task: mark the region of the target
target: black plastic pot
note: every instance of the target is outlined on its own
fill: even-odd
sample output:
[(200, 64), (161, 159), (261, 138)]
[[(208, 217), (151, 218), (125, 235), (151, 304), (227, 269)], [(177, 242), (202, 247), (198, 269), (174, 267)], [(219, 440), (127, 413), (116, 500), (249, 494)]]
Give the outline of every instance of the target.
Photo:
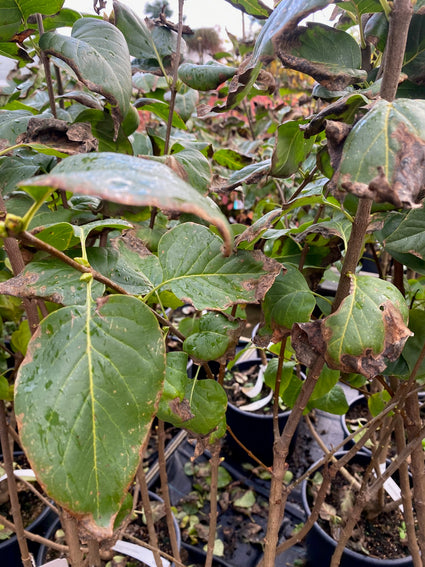
[[(271, 466), (273, 462), (273, 445), (274, 439), (272, 414), (268, 415), (259, 414), (242, 410), (229, 402), (226, 414), (227, 423), (234, 434), (244, 446), (248, 449), (266, 465)], [(240, 447), (229, 433), (227, 435), (227, 441), (232, 450), (232, 455), (245, 461), (249, 460), (247, 453)], [(258, 365), (262, 364), (260, 359), (253, 359), (236, 364), (234, 368), (243, 371), (257, 363)], [(279, 413), (279, 427), (281, 432), (285, 425), (291, 412), (289, 411)], [(290, 453), (292, 452), (295, 445), (296, 434), (291, 442)]]
[[(345, 439), (352, 434), (352, 432), (349, 427), (347, 423), (347, 415), (352, 408), (360, 405), (366, 408), (368, 407), (367, 400), (364, 395), (359, 395), (352, 400), (349, 405), (349, 409), (346, 414), (341, 416), (341, 426), (343, 430)], [(356, 442), (352, 439), (347, 441), (343, 448), (348, 451)], [(363, 446), (361, 450), (370, 454), (370, 450)]]
[[(55, 532), (61, 527), (60, 520), (56, 515), (55, 520), (50, 522), (50, 525), (45, 535), (46, 539), (53, 539)], [(46, 556), (48, 549), (45, 545), (40, 545), (38, 553), (36, 559), (36, 566), (38, 567), (43, 566), (46, 560)], [(176, 533), (177, 541), (179, 549), (181, 549), (181, 534), (179, 526), (175, 518), (173, 518), (174, 522), (174, 526)], [(162, 501), (161, 497), (154, 493), (149, 490), (149, 495), (151, 500)], [(172, 563), (170, 567), (174, 567), (175, 563)], [(9, 567), (9, 564), (5, 564), (5, 566)], [(15, 564), (10, 564), (11, 567)], [(2, 558), (0, 554), (0, 559)], [(141, 566), (143, 564), (140, 562)]]
[[(0, 545), (0, 565), (10, 567), (22, 567), (21, 555), (16, 534), (8, 539), (1, 542)], [(46, 506), (41, 513), (29, 526), (25, 527), (25, 530), (44, 537), (53, 520), (57, 517), (54, 511), (50, 507)], [(37, 553), (39, 548), (39, 544), (28, 539), (27, 542), (29, 552), (35, 556)], [(14, 461), (18, 457), (24, 455), (23, 451), (14, 452)], [(2, 455), (0, 455), (0, 459), (2, 462)]]
[[(337, 542), (323, 530), (316, 521), (306, 538), (307, 557), (310, 562), (311, 567), (329, 567), (332, 556), (337, 546)], [(373, 558), (356, 552), (350, 549), (346, 548), (341, 558), (340, 567), (413, 567), (412, 557), (408, 556), (398, 559), (385, 559)], [(308, 501), (307, 491), (308, 479), (302, 483), (301, 489), (302, 503), (308, 517), (311, 511)], [(358, 452), (352, 460), (367, 465), (370, 460), (370, 456), (365, 453)], [(340, 452), (335, 455), (337, 458), (343, 456), (345, 452)]]

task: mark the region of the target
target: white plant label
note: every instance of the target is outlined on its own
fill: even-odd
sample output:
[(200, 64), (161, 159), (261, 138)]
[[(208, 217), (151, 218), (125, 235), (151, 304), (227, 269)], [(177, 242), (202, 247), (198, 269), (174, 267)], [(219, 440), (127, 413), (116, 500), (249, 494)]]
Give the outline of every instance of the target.
[[(390, 476), (390, 478), (386, 480), (383, 486), (385, 490), (394, 501), (400, 500), (401, 496), (401, 489), (394, 480)], [(386, 464), (381, 462), (380, 467), (380, 471), (382, 475), (386, 469)], [(399, 508), (403, 513), (403, 506), (404, 505), (400, 504)]]
[[(113, 550), (133, 558), (137, 559), (141, 561), (150, 567), (156, 567), (156, 563), (154, 557), (153, 552), (142, 546), (134, 544), (120, 540), (118, 540), (113, 548)], [(170, 567), (170, 562), (164, 558), (161, 558), (163, 567)]]

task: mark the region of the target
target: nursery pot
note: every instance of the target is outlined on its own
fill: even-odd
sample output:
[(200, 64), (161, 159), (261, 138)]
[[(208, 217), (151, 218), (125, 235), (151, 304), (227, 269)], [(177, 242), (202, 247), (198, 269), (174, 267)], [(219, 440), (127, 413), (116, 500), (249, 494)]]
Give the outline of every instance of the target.
[[(14, 535), (0, 543), (0, 565), (7, 567), (21, 567), (22, 565), (20, 549), (16, 535)], [(45, 536), (53, 520), (57, 517), (54, 511), (50, 507), (46, 506), (35, 520), (29, 525), (25, 527), (26, 531), (31, 532), (38, 535)], [(39, 548), (39, 544), (28, 539), (27, 541), (29, 552), (36, 555)], [(14, 460), (25, 454), (21, 451), (14, 453)], [(0, 456), (0, 460), (2, 461), (2, 456)], [(2, 482), (7, 482), (6, 480)]]
[[(50, 522), (50, 526), (47, 531), (45, 537), (48, 539), (53, 539), (56, 531), (61, 528), (60, 520), (57, 516), (55, 520)], [(37, 567), (41, 567), (45, 564), (47, 555), (48, 549), (45, 545), (41, 545), (37, 554), (36, 563)], [(178, 523), (173, 516), (174, 529), (175, 528), (178, 546), (181, 550), (181, 534), (180, 529)], [(153, 500), (162, 502), (162, 498), (153, 492), (149, 491), (150, 500)], [(117, 551), (116, 554), (125, 555), (123, 551)], [(134, 544), (130, 544), (133, 548), (140, 547)], [(175, 563), (171, 563), (169, 567), (174, 567)], [(144, 565), (146, 564), (140, 561), (140, 565)], [(137, 561), (134, 558), (133, 561)], [(0, 554), (0, 559), (2, 558)]]
[[(338, 544), (316, 521), (306, 537), (307, 556), (311, 567), (329, 567), (332, 556)], [(354, 551), (345, 547), (340, 563), (340, 567), (414, 567), (411, 555), (396, 559), (391, 559), (371, 557)], [(308, 484), (308, 478), (301, 484), (301, 491), (302, 503), (307, 516), (311, 513), (307, 492)], [(350, 462), (355, 462), (366, 465), (370, 462), (370, 455), (359, 451)], [(336, 453), (336, 458), (341, 458), (345, 452)]]
[[(274, 440), (273, 425), (273, 418), (272, 413), (266, 415), (242, 410), (229, 401), (226, 414), (227, 423), (230, 428), (239, 441), (267, 466), (271, 466), (273, 462), (273, 444)], [(250, 460), (246, 452), (240, 447), (228, 432), (227, 440), (233, 454), (240, 459), (245, 461)], [(256, 364), (260, 365), (262, 363), (261, 359), (252, 359), (235, 364), (233, 368), (243, 371)], [(278, 418), (280, 432), (284, 427), (290, 414), (290, 410), (280, 413)], [(289, 451), (292, 453), (295, 445), (296, 433), (291, 442)]]
[[(341, 416), (341, 426), (343, 430), (344, 434), (344, 438), (346, 438), (352, 434), (348, 423), (347, 422), (347, 416), (352, 409), (356, 407), (361, 407), (368, 411), (368, 405), (367, 400), (364, 395), (359, 395), (352, 400), (349, 405), (349, 409), (346, 414)], [(343, 449), (348, 450), (355, 444), (355, 439), (350, 439), (352, 440), (346, 442)], [(363, 446), (361, 450), (369, 454), (370, 454), (370, 450), (366, 447)]]

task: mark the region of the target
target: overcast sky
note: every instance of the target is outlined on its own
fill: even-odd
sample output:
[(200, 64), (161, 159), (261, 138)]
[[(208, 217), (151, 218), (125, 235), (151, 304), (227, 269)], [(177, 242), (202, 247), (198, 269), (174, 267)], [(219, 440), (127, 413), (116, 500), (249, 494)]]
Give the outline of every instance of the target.
[[(224, 35), (226, 29), (240, 37), (242, 36), (242, 16), (240, 11), (236, 9), (225, 0), (185, 0), (184, 5), (184, 13), (186, 17), (185, 23), (195, 29), (202, 27), (220, 27)], [(93, 6), (93, 0), (65, 0), (65, 6), (87, 13), (94, 13)], [(144, 17), (144, 9), (149, 0), (120, 0), (141, 16)], [(169, 0), (169, 5), (173, 12), (172, 21), (177, 22), (178, 8), (178, 0)], [(112, 10), (112, 0), (107, 0), (107, 14)], [(263, 0), (263, 2), (273, 8), (273, 0)], [(246, 19), (246, 26), (250, 25)]]

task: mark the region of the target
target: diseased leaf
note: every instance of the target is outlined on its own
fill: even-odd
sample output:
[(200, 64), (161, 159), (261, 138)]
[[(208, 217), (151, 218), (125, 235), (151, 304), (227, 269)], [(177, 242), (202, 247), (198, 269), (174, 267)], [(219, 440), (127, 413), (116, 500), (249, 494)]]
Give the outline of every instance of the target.
[(337, 311), (321, 320), (294, 325), (292, 332), (292, 344), (300, 361), (309, 366), (321, 354), (330, 368), (350, 373), (358, 373), (370, 378), (382, 372), (386, 367), (388, 361), (394, 361), (399, 357), (408, 337), (412, 334), (406, 325), (408, 318), (408, 311), (403, 297), (395, 286), (383, 280), (369, 276), (352, 276), (350, 295), (343, 301)]
[(279, 40), (280, 37), (290, 33), (294, 30), (299, 22), (310, 14), (325, 7), (332, 2), (329, 0), (305, 0), (301, 1), (285, 0), (281, 0), (270, 16), (259, 34), (254, 47), (252, 65), (256, 65), (259, 60), (264, 56), (273, 54), (272, 40)]
[(361, 54), (359, 44), (348, 33), (322, 24), (309, 22), (305, 28), (301, 26), (289, 34), (281, 34), (275, 44), (276, 52), (283, 64), (292, 69), (308, 74), (318, 81), (321, 85), (330, 90), (340, 90), (353, 83), (359, 82), (366, 79), (366, 72), (360, 69), (361, 63)]
[(169, 352), (167, 356), (167, 362), (165, 384), (158, 411), (158, 417), (178, 427), (186, 429), (197, 435), (210, 435), (214, 430), (216, 438), (221, 437), (226, 431), (225, 413), (227, 405), (227, 396), (223, 388), (215, 380), (205, 380), (195, 381), (188, 378), (187, 371), (188, 358), (186, 353), (180, 352)]
[(51, 498), (74, 515), (78, 515), (80, 522), (98, 538), (111, 536), (115, 518), (139, 464), (141, 447), (147, 436), (163, 385), (165, 370), (165, 350), (162, 334), (155, 317), (142, 302), (132, 297), (111, 296), (97, 305), (62, 308), (47, 317), (31, 340), (26, 358), (20, 368), (16, 386), (15, 405), (21, 438), (26, 454), (37, 477)]
[(84, 83), (91, 91), (101, 94), (111, 103), (114, 112), (120, 116), (121, 120), (125, 117), (129, 109), (132, 86), (131, 81), (131, 73), (130, 56), (125, 38), (119, 30), (107, 21), (88, 18), (81, 18), (73, 25), (71, 37), (65, 36), (52, 32), (45, 33), (40, 39), (40, 47), (47, 53), (65, 61), (77, 75), (78, 79)]
[(225, 250), (229, 254), (231, 246), (231, 236), (226, 219), (213, 202), (205, 198), (163, 164), (146, 159), (114, 153), (102, 153), (81, 154), (69, 157), (54, 168), (51, 173), (20, 183), (20, 186), (33, 196), (43, 192), (42, 188), (61, 189), (85, 195), (95, 195), (111, 201), (133, 206), (156, 206), (161, 209), (184, 212), (194, 214), (217, 226), (225, 241)]
[[(86, 299), (86, 291), (87, 283), (80, 281), (81, 273), (56, 258), (45, 258), (31, 261), (20, 274), (1, 283), (0, 284), (0, 294), (26, 298), (40, 298), (64, 305), (80, 305), (84, 303)], [(99, 297), (103, 295), (104, 285), (97, 282), (93, 286), (93, 297)]]
[(161, 238), (158, 249), (158, 256), (164, 271), (162, 288), (168, 287), (179, 298), (194, 304), (197, 309), (224, 309), (236, 303), (251, 303), (261, 300), (282, 268), (279, 263), (265, 256), (259, 251), (240, 251), (228, 258), (223, 257), (221, 251), (222, 241), (204, 226), (191, 223), (187, 223), (176, 226)]
[(344, 144), (339, 174), (339, 183), (340, 187), (360, 197), (368, 197), (377, 202), (390, 202), (398, 208), (411, 208), (420, 206), (418, 202), (425, 185), (424, 171), (422, 164), (425, 154), (425, 102), (421, 100), (397, 99), (392, 102), (381, 100), (353, 127)]

